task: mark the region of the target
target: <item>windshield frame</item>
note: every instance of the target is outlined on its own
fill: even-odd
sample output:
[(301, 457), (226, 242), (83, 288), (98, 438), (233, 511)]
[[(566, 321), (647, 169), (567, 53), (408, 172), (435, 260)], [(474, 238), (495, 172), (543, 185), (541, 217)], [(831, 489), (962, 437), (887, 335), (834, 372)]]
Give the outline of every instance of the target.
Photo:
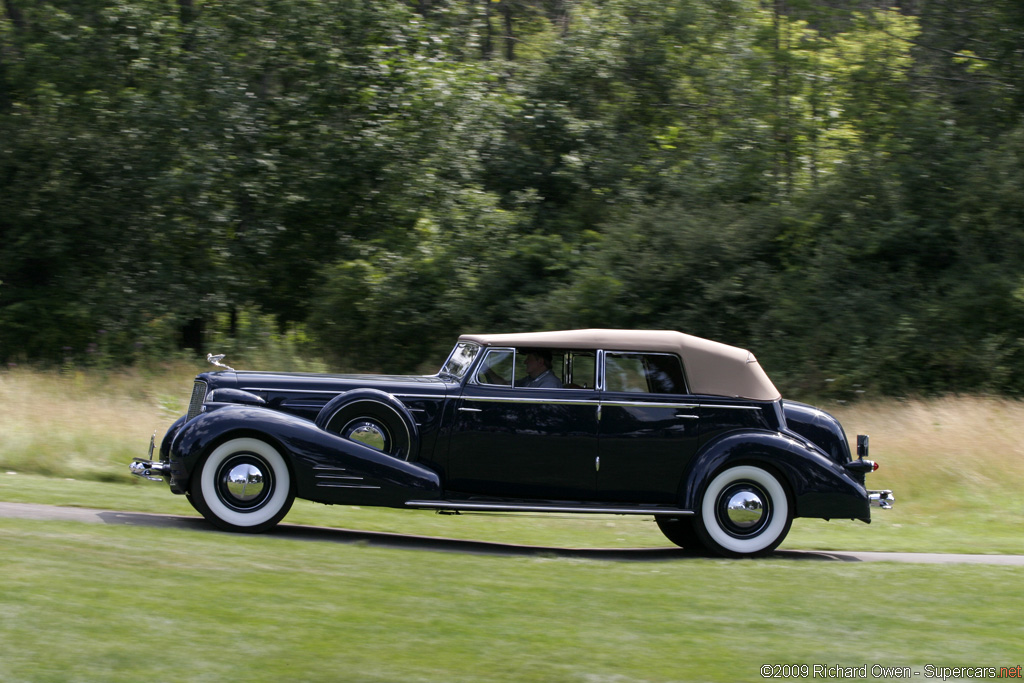
[[(456, 343), (442, 367), (438, 372), (438, 377), (448, 377), (460, 382), (466, 377), (481, 353), (483, 346), (475, 342), (461, 341)], [(463, 361), (467, 353), (470, 354), (467, 359)]]

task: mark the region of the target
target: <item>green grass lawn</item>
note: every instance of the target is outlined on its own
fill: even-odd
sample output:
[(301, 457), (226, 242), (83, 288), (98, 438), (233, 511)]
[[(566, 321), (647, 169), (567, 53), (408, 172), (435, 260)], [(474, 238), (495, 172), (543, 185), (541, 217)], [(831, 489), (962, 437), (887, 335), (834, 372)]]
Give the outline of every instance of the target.
[[(669, 547), (650, 519), (606, 516), (465, 515), (452, 517), (426, 512), (323, 506), (299, 501), (285, 522), (552, 548), (536, 554), (481, 555), (474, 546), (452, 551), (430, 543), (393, 548), (377, 542), (323, 542), (285, 532), (253, 536), (220, 533), (200, 522), (189, 529), (0, 519), (0, 681), (581, 681), (755, 681), (763, 664), (912, 666), (1016, 666), (1024, 639), (1024, 569), (1015, 567), (832, 562), (775, 558), (737, 561), (662, 554), (580, 555), (555, 549)], [(157, 483), (122, 484), (0, 473), (0, 500), (198, 516), (185, 501)], [(886, 516), (881, 524), (798, 520), (784, 547), (992, 552), (1016, 547), (1000, 538), (981, 546), (912, 526), (907, 530)]]
[[(638, 681), (757, 681), (764, 664), (913, 666), (921, 680), (925, 666), (1017, 666), (1024, 636), (1024, 568), (1002, 566), (859, 563), (774, 558), (738, 561), (698, 558), (675, 552), (598, 554), (565, 552), (575, 548), (670, 548), (650, 518), (615, 516), (465, 515), (321, 505), (298, 501), (284, 523), (541, 547), (541, 553), (480, 554), (476, 545), (453, 550), (439, 542), (389, 546), (334, 533), (313, 537), (280, 532), (256, 536), (221, 534), (202, 522), (182, 527), (135, 526), (0, 518), (0, 681), (479, 681), (619, 683)], [(951, 399), (947, 401), (867, 404), (839, 414), (850, 433), (869, 432), (875, 457), (884, 464), (869, 484), (896, 490), (896, 509), (874, 512), (875, 523), (797, 519), (782, 549), (869, 550), (1024, 554), (1024, 459), (1018, 436), (1024, 405), (993, 399)], [(165, 485), (128, 478), (127, 463), (144, 450), (150, 433), (181, 411), (188, 378), (102, 378), (0, 373), (0, 501), (198, 516), (183, 497), (171, 495)]]
[(614, 681), (741, 681), (758, 679), (762, 663), (822, 663), (832, 665), (1016, 665), (1024, 632), (1018, 616), (1024, 608), (1024, 571), (1017, 568), (964, 565), (938, 566), (780, 560), (732, 561), (680, 557), (662, 561), (605, 561), (549, 556), (487, 556), (456, 552), (434, 552), (194, 530), (0, 519), (3, 579), (0, 585), (0, 680), (7, 681)]

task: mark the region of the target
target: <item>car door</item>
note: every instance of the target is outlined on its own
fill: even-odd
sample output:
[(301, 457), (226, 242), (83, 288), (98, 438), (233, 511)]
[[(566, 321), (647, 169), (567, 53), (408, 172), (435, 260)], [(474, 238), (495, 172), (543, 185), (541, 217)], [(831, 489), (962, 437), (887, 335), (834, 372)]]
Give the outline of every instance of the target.
[[(593, 499), (596, 486), (597, 429), (598, 395), (594, 383), (565, 382), (562, 388), (513, 387), (517, 361), (523, 354), (515, 349), (490, 349), (467, 382), (455, 403), (450, 441), (447, 488), (450, 496), (474, 496), (571, 501)], [(560, 365), (558, 372), (562, 378), (572, 378)]]
[(600, 354), (603, 365), (599, 436), (598, 499), (602, 501), (645, 504), (673, 504), (678, 502), (678, 488), (686, 467), (698, 448), (701, 408), (687, 393), (682, 365), (678, 355), (666, 354), (607, 351)]

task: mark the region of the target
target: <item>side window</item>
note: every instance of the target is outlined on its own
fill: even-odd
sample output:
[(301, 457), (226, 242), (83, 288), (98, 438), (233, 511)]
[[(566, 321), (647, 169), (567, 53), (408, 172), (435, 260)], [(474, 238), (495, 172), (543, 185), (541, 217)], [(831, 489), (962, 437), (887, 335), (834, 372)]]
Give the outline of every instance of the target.
[(516, 349), (516, 360), (515, 387), (538, 389), (564, 389), (565, 351), (547, 348), (525, 348), (521, 347)]
[(475, 380), (478, 384), (512, 387), (515, 353), (513, 349), (490, 349), (480, 365), (475, 376)]
[(569, 388), (594, 389), (596, 385), (596, 353), (591, 351), (583, 352), (566, 352), (565, 357), (565, 386)]
[(647, 393), (648, 389), (645, 375), (642, 354), (614, 354), (610, 353), (605, 355), (605, 387), (607, 391), (622, 392)]
[(494, 348), (487, 350), (472, 380), (479, 385), (542, 389), (593, 389), (596, 385), (596, 353), (592, 351), (581, 351), (568, 349), (522, 348)]
[(687, 394), (687, 390), (682, 365), (678, 356), (667, 354), (652, 354), (645, 357), (645, 362), (649, 388), (652, 393), (667, 394)]
[(667, 354), (608, 353), (605, 356), (605, 387), (607, 391), (664, 394), (686, 394), (685, 380), (679, 357)]

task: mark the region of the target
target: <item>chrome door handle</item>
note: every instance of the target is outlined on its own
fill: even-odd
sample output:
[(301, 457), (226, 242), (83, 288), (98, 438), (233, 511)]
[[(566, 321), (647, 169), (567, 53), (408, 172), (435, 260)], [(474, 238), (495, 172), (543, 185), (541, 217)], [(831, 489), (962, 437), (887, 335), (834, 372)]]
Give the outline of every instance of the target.
[(692, 419), (694, 420), (699, 419), (699, 416), (697, 415), (685, 413), (675, 413), (675, 417), (679, 419)]
[(460, 407), (458, 410), (462, 412), (482, 412), (482, 409), (473, 408), (465, 407)]

